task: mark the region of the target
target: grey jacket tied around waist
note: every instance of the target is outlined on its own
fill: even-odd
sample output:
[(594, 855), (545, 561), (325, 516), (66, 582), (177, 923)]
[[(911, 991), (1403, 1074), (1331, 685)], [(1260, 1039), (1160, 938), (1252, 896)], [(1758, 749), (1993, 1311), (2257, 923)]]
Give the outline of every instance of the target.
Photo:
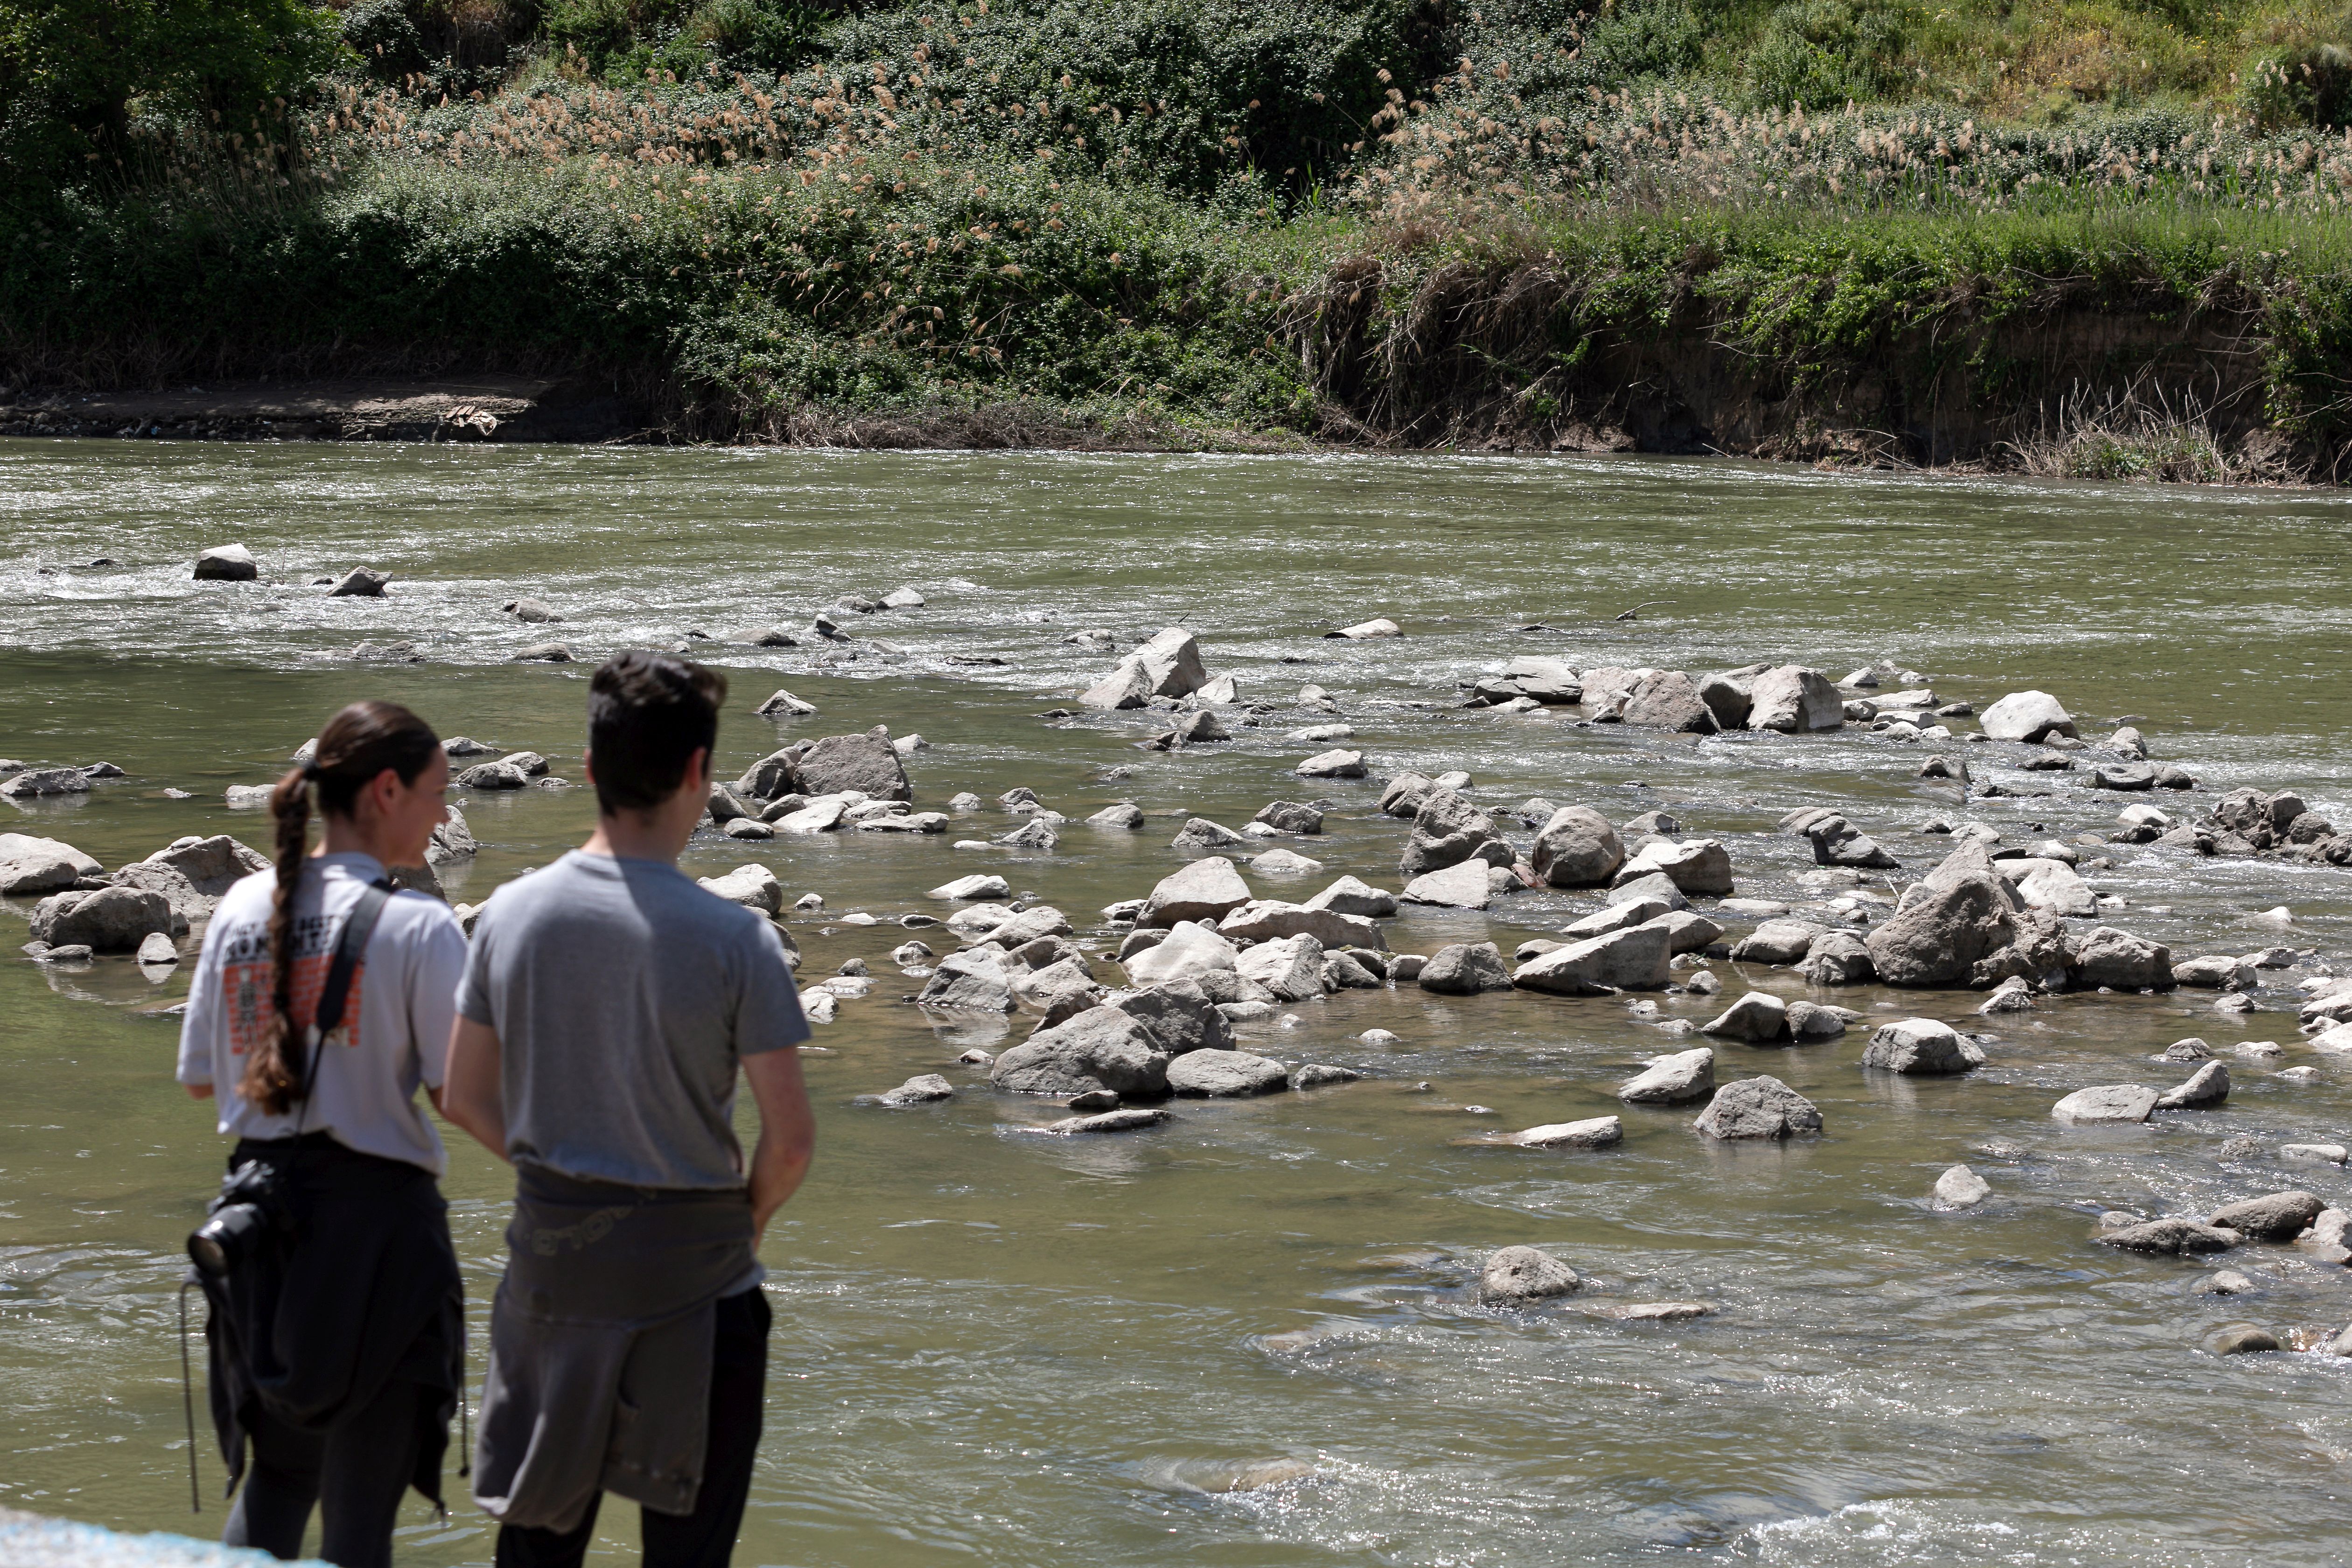
[(571, 1178), (537, 1167), (520, 1166), (507, 1272), (496, 1296), (473, 1485), (478, 1504), (502, 1523), (563, 1531), (574, 1529), (600, 1488), (667, 1514), (691, 1513), (703, 1474), (716, 1300), (754, 1271), (752, 1212), (743, 1189), (653, 1191)]

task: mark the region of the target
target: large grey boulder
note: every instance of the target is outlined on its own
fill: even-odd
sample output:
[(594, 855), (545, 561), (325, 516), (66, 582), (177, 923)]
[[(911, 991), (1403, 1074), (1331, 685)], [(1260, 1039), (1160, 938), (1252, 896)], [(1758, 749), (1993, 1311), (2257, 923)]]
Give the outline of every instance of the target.
[(1206, 923), (1189, 922), (1177, 925), (1162, 942), (1121, 961), (1131, 984), (1140, 986), (1159, 985), (1180, 980), (1196, 980), (1213, 970), (1230, 975), (1236, 973), (1239, 951)]
[(167, 865), (191, 882), (205, 898), (217, 898), (256, 873), (270, 868), (270, 858), (250, 844), (243, 844), (222, 831), (209, 837), (192, 837), (173, 840), (148, 858), (148, 865)]
[(1341, 748), (1321, 752), (1304, 760), (1293, 769), (1295, 775), (1305, 778), (1330, 778), (1353, 779), (1366, 776), (1368, 770), (1361, 752)]
[(1129, 658), (1141, 668), (1150, 681), (1151, 696), (1180, 699), (1208, 684), (1209, 679), (1197, 638), (1183, 627), (1166, 627), (1140, 646)]
[(1327, 948), (1360, 947), (1381, 951), (1388, 946), (1380, 923), (1368, 918), (1278, 901), (1255, 900), (1228, 912), (1217, 924), (1220, 933), (1236, 943), (1311, 934)]
[(1400, 863), (1401, 873), (1409, 879), (1475, 858), (1492, 866), (1508, 867), (1516, 856), (1490, 816), (1454, 790), (1433, 790), (1424, 796)]
[(2172, 956), (2168, 947), (2113, 927), (2100, 926), (2073, 943), (2067, 977), (2074, 985), (2084, 988), (2106, 987), (2116, 990), (2169, 989), (2174, 985)]
[(1002, 876), (987, 873), (973, 873), (930, 889), (927, 897), (953, 901), (1003, 899), (1010, 896), (1010, 885)]
[(1252, 901), (1254, 895), (1231, 859), (1219, 856), (1208, 856), (1192, 862), (1160, 880), (1147, 899), (1136, 923), (1144, 928), (1169, 928), (1187, 921), (1218, 921), (1232, 910)]
[(2209, 1226), (2229, 1228), (2261, 1241), (2289, 1242), (2315, 1223), (2327, 1205), (2316, 1194), (2297, 1189), (2239, 1202), (2216, 1209), (2205, 1221)]
[(1895, 868), (1900, 863), (1875, 840), (1857, 828), (1840, 814), (1826, 813), (1809, 821), (1801, 831), (1810, 842), (1816, 864), (1860, 868)]
[(2076, 729), (2074, 720), (2054, 697), (2036, 689), (2008, 694), (1983, 710), (1979, 721), (1984, 734), (1996, 741), (2040, 742), (2053, 734), (2075, 738)]
[(1625, 850), (1619, 835), (1599, 812), (1579, 805), (1557, 809), (1540, 829), (1533, 847), (1531, 864), (1538, 877), (1550, 887), (1591, 887), (1606, 885), (1625, 861)]
[(170, 866), (142, 861), (122, 868), (106, 879), (116, 886), (159, 893), (164, 897), (173, 912), (173, 935), (184, 934), (195, 920), (208, 918), (218, 901), (201, 893), (178, 871)]
[(251, 581), (258, 578), (257, 563), (249, 551), (241, 544), (233, 543), (204, 549), (195, 559), (192, 578), (197, 581)]
[(2027, 910), (2021, 897), (1997, 871), (1981, 844), (1963, 844), (1907, 894), (1898, 911), (1873, 930), (1864, 941), (1879, 979), (1888, 984), (1916, 987), (1990, 986), (2016, 973), (2036, 978), (2063, 970), (2067, 956), (2062, 931), (2047, 912)]
[(1666, 902), (1654, 898), (1638, 898), (1623, 903), (1612, 903), (1561, 928), (1561, 934), (1574, 940), (1584, 940), (1646, 923), (1672, 912)]
[(995, 949), (977, 949), (950, 955), (941, 960), (917, 997), (919, 1005), (950, 1009), (1005, 1013), (1016, 1010), (1009, 977)]
[(697, 879), (699, 887), (726, 900), (772, 916), (782, 909), (783, 889), (772, 871), (763, 866), (746, 864), (721, 877)]
[(2008, 879), (2029, 908), (2043, 909), (2060, 917), (2090, 917), (2097, 912), (2096, 898), (2073, 867), (2058, 859), (2036, 858), (1997, 862), (1997, 869)]
[(797, 758), (809, 747), (797, 743), (772, 752), (751, 764), (735, 784), (734, 791), (737, 795), (763, 801), (774, 800), (787, 795), (806, 795), (817, 793), (801, 787), (796, 770)]
[(1474, 944), (1460, 943), (1444, 946), (1427, 958), (1417, 977), (1417, 984), (1424, 990), (1445, 994), (1468, 994), (1512, 989), (1513, 982), (1509, 971), (1505, 966), (1496, 945), (1491, 942)]
[(0, 795), (13, 800), (89, 793), (92, 787), (90, 776), (80, 768), (31, 769), (17, 773), (0, 784)]
[(1170, 1058), (1178, 1058), (1199, 1050), (1230, 1050), (1234, 1045), (1233, 1025), (1200, 984), (1190, 979), (1177, 978), (1108, 997), (1105, 1004), (1129, 1015), (1145, 1026)]
[(1396, 895), (1372, 887), (1351, 876), (1343, 876), (1325, 889), (1307, 900), (1304, 907), (1310, 909), (1328, 909), (1340, 913), (1370, 918), (1392, 916), (1398, 912), (1399, 901)]
[(2131, 1251), (2158, 1255), (2207, 1254), (2228, 1250), (2242, 1241), (2242, 1234), (2230, 1228), (2202, 1225), (2180, 1217), (2169, 1217), (2101, 1232), (2096, 1239), (2103, 1244)]
[(85, 945), (96, 952), (135, 952), (148, 934), (171, 934), (174, 926), (172, 907), (163, 894), (152, 890), (110, 886), (94, 890), (70, 890), (49, 895), (36, 907), (31, 922), (31, 938), (56, 947)]
[(1889, 1023), (1874, 1031), (1862, 1058), (1863, 1067), (1913, 1076), (1950, 1075), (1969, 1072), (1987, 1060), (1982, 1048), (1937, 1019), (1913, 1018)]
[(1477, 1293), (1484, 1301), (1507, 1304), (1548, 1299), (1575, 1292), (1582, 1282), (1573, 1268), (1535, 1247), (1518, 1246), (1501, 1248), (1489, 1258), (1481, 1271)]
[(1816, 1106), (1775, 1077), (1761, 1076), (1721, 1087), (1693, 1125), (1704, 1135), (1719, 1140), (1769, 1140), (1820, 1133), (1823, 1121)]
[(2158, 1096), (2154, 1109), (2161, 1110), (2207, 1108), (2225, 1102), (2232, 1088), (2227, 1064), (2218, 1060), (2210, 1060), (2199, 1068), (2189, 1079)]
[(1780, 998), (1761, 992), (1749, 992), (1737, 1000), (1722, 1013), (1701, 1027), (1702, 1034), (1755, 1044), (1777, 1043), (1790, 1037), (1786, 1005)]
[(1487, 909), (1493, 896), (1493, 882), (1486, 861), (1473, 859), (1412, 878), (1402, 889), (1400, 898), (1405, 902), (1473, 910)]
[(1875, 968), (1864, 941), (1850, 931), (1827, 931), (1812, 942), (1797, 969), (1813, 985), (1834, 986), (1869, 984), (1876, 978)]
[(1630, 879), (1616, 881), (1603, 900), (1606, 905), (1615, 906), (1626, 903), (1654, 900), (1672, 910), (1688, 910), (1689, 903), (1682, 889), (1664, 871), (1647, 870)]
[(1715, 733), (1718, 727), (1714, 712), (1688, 675), (1681, 671), (1661, 670), (1646, 675), (1627, 695), (1621, 712), (1622, 721), (1628, 725), (1700, 734)]
[(1251, 820), (1282, 832), (1307, 835), (1319, 835), (1323, 829), (1325, 812), (1310, 805), (1286, 801), (1275, 801), (1261, 808)]
[(1035, 905), (1022, 910), (989, 931), (988, 941), (1010, 952), (1041, 938), (1072, 935), (1074, 928), (1066, 914), (1051, 905)]
[(1542, 954), (1517, 968), (1510, 976), (1515, 986), (1557, 994), (1591, 994), (1607, 988), (1657, 989), (1668, 984), (1671, 934), (1664, 924), (1653, 922), (1582, 941)]
[(814, 742), (794, 763), (800, 792), (819, 796), (856, 790), (876, 800), (909, 801), (914, 795), (898, 753), (887, 735), (871, 733), (824, 737)]
[(1237, 1098), (1277, 1091), (1289, 1086), (1289, 1071), (1281, 1062), (1244, 1051), (1226, 1049), (1202, 1049), (1177, 1058), (1165, 1068), (1167, 1089), (1178, 1095), (1215, 1098)]
[(1727, 850), (1717, 839), (1692, 839), (1678, 843), (1660, 839), (1648, 845), (1620, 868), (1613, 879), (1619, 885), (1628, 884), (1653, 874), (1664, 875), (1685, 896), (1727, 896), (1735, 889), (1732, 868)]
[(1562, 660), (1540, 656), (1521, 656), (1507, 662), (1499, 675), (1478, 682), (1477, 690), (1498, 700), (1521, 695), (1547, 706), (1571, 705), (1580, 700), (1583, 685), (1574, 670)]
[(1142, 1021), (1115, 1007), (1101, 1005), (1081, 1012), (1064, 1023), (1041, 1030), (998, 1057), (990, 1072), (993, 1086), (1014, 1092), (1073, 1096), (1102, 1089), (1130, 1098), (1151, 1098), (1166, 1093), (1170, 1056)]
[(1805, 732), (1840, 729), (1843, 723), (1843, 699), (1829, 678), (1818, 669), (1786, 664), (1768, 669), (1756, 677), (1750, 688), (1750, 709), (1746, 721), (1749, 730)]
[(2074, 1125), (2125, 1124), (2146, 1122), (2156, 1107), (2159, 1091), (2141, 1084), (2097, 1086), (2078, 1090), (2061, 1099), (2052, 1110), (2053, 1119)]
[(329, 596), (361, 596), (382, 597), (392, 574), (363, 567), (354, 567), (330, 589)]
[(1107, 710), (1139, 709), (1148, 705), (1152, 696), (1152, 679), (1139, 661), (1131, 658), (1121, 663), (1108, 676), (1084, 692), (1077, 700), (1084, 706)]
[(1811, 921), (1790, 919), (1774, 919), (1762, 921), (1752, 933), (1733, 944), (1730, 957), (1736, 962), (1780, 965), (1797, 963), (1806, 956), (1816, 940), (1827, 933), (1827, 928)]
[(79, 879), (100, 877), (104, 869), (98, 860), (59, 840), (14, 833), (0, 833), (0, 896), (27, 896), (58, 891), (70, 887)]
[(1195, 816), (1189, 818), (1171, 842), (1171, 847), (1181, 850), (1218, 849), (1244, 845), (1249, 842), (1244, 836), (1210, 819)]
[(1676, 1104), (1708, 1097), (1715, 1091), (1715, 1053), (1711, 1047), (1704, 1047), (1653, 1058), (1641, 1073), (1622, 1083), (1617, 1090), (1617, 1098), (1631, 1103)]
[(1720, 672), (1705, 675), (1696, 683), (1697, 693), (1709, 709), (1719, 730), (1731, 731), (1746, 728), (1753, 705), (1752, 677), (1737, 672)]
[(1312, 935), (1302, 935), (1262, 942), (1239, 953), (1234, 969), (1243, 979), (1259, 984), (1276, 1002), (1294, 1003), (1323, 995), (1324, 949)]
[(1379, 809), (1386, 816), (1412, 818), (1417, 816), (1421, 803), (1435, 786), (1431, 779), (1420, 773), (1408, 772), (1395, 776), (1387, 781), (1379, 803)]
[(1576, 1121), (1532, 1127), (1509, 1134), (1506, 1142), (1519, 1147), (1547, 1149), (1598, 1149), (1616, 1146), (1623, 1142), (1622, 1119), (1614, 1114)]

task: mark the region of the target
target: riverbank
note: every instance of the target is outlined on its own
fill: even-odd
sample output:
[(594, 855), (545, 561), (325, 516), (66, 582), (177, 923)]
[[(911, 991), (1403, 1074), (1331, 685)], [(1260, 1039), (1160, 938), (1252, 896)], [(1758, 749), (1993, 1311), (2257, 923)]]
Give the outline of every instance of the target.
[[(2352, 349), (2352, 279), (2336, 230), (2292, 217), (2244, 213), (1777, 216), (1706, 209), (1659, 218), (1564, 211), (1548, 221), (1297, 224), (1276, 235), (1113, 224), (1077, 248), (1024, 246), (1014, 260), (930, 276), (914, 252), (888, 265), (872, 230), (914, 230), (816, 206), (797, 224), (772, 216), (776, 190), (750, 175), (696, 187), (649, 177), (637, 195), (658, 211), (668, 195), (703, 207), (654, 233), (632, 212), (583, 213), (539, 190), (453, 175), (392, 203), (383, 189), (342, 195), (234, 235), (160, 220), (137, 235), (96, 223), (76, 237), (71, 319), (110, 328), (68, 333), (57, 314), (16, 340), (0, 433), (313, 439), (730, 442), (888, 447), (1193, 450), (1333, 447), (1715, 453), (1826, 464), (2227, 482), (2329, 482), (2343, 474), (2349, 421), (2328, 367)], [(832, 242), (852, 321), (792, 315), (731, 284), (751, 265), (807, 268), (799, 235), (818, 218), (847, 226)], [(975, 193), (940, 228), (988, 229), (1051, 195), (1045, 186)], [(206, 250), (202, 298), (173, 295), (168, 279), (199, 275), (187, 246)], [(420, 276), (437, 257), (441, 275), (388, 298), (373, 279)], [(538, 366), (535, 374), (438, 372), (486, 359)], [(119, 391), (131, 365), (173, 391)], [(1075, 289), (1091, 279), (1104, 301), (1074, 310)], [(316, 270), (289, 274), (286, 258), (316, 255)]]

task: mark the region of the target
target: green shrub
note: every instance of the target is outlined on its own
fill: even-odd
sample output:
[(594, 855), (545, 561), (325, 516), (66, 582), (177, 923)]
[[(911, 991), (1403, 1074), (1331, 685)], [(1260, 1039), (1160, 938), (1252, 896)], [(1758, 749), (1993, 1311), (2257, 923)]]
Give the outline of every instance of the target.
[(2334, 131), (2352, 123), (2352, 52), (2331, 43), (2276, 50), (2259, 58), (2243, 76), (2240, 100), (2251, 118), (2263, 130), (2276, 130), (2297, 125)]
[(1633, 0), (1594, 19), (1585, 32), (1585, 49), (1602, 68), (1620, 78), (1674, 77), (1693, 69), (1700, 63), (1705, 35), (1699, 20), (1681, 0)]
[(1870, 0), (1790, 0), (1769, 16), (1747, 60), (1746, 85), (1750, 96), (1760, 104), (1781, 107), (1796, 104), (1809, 110), (1835, 108), (1850, 100), (1864, 102), (1899, 93), (1905, 83), (1903, 61), (1906, 42), (1905, 19), (1898, 12)]
[(202, 123), (213, 118), (238, 129), (275, 115), (315, 80), (347, 58), (333, 14), (297, 0), (0, 0), (0, 180), (21, 196), (94, 171), (110, 172), (122, 154), (134, 108), (152, 119)]

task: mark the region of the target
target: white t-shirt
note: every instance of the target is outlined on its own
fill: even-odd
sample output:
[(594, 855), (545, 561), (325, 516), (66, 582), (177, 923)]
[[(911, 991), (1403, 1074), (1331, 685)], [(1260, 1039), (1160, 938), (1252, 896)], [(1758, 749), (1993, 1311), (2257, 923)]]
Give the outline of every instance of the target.
[[(418, 1086), (440, 1087), (468, 946), (455, 914), (442, 901), (415, 891), (398, 891), (386, 903), (352, 981), (342, 1028), (322, 1047), (313, 1094), (284, 1116), (268, 1116), (239, 1095), (246, 1050), (272, 1016), (273, 981), (268, 931), (277, 877), (273, 868), (242, 879), (223, 896), (212, 918), (194, 972), (179, 1047), (177, 1077), (181, 1084), (215, 1086), (221, 1134), (264, 1140), (322, 1131), (354, 1151), (415, 1163), (438, 1175), (445, 1170), (444, 1147), (415, 1096)], [(308, 1026), (348, 916), (369, 882), (385, 875), (381, 863), (362, 853), (320, 856), (307, 860), (293, 908), (294, 1008), (297, 1023)]]

